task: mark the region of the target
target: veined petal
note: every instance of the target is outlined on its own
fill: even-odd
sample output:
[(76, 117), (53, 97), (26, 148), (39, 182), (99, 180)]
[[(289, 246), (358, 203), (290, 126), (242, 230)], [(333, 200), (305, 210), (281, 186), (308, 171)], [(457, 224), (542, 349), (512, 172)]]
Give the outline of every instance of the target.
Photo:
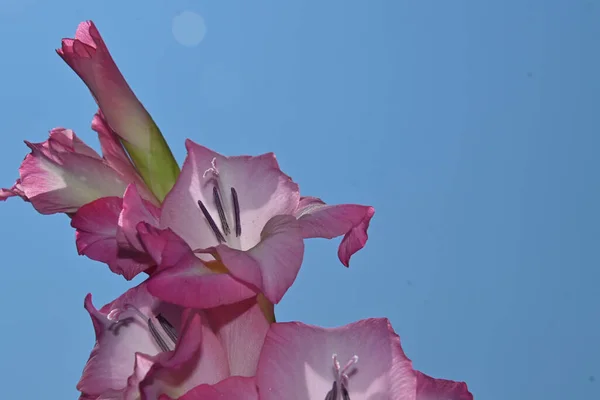
[(154, 226), (159, 226), (160, 209), (142, 198), (136, 184), (130, 184), (123, 195), (122, 210), (118, 218), (118, 227), (116, 235), (117, 241), (122, 248), (126, 249), (131, 247), (142, 254), (145, 250), (139, 238), (137, 227), (140, 222), (144, 222)]
[(277, 215), (267, 222), (262, 232), (260, 242), (252, 248), (246, 251), (237, 250), (224, 245), (220, 245), (214, 248), (222, 262), (232, 275), (256, 287), (273, 303), (277, 304), (295, 280), (302, 262), (304, 251), (304, 243), (297, 220), (292, 215)]
[(17, 196), (22, 198), (23, 200), (28, 202), (29, 200), (25, 194), (22, 187), (20, 179), (17, 179), (15, 184), (9, 189), (5, 188), (1, 188), (0, 191), (0, 201), (4, 201), (10, 197), (14, 197)]
[[(166, 198), (162, 206), (161, 227), (171, 229), (181, 237), (193, 248), (208, 248), (219, 244), (216, 235), (199, 206), (200, 201), (217, 224), (221, 222), (219, 208), (215, 199), (215, 191), (218, 193), (224, 217), (231, 232), (227, 239), (228, 244), (232, 247), (243, 250), (252, 249), (260, 240), (260, 235), (265, 225), (272, 217), (282, 214), (292, 214), (297, 207), (299, 199), (298, 186), (279, 169), (274, 155), (270, 153), (255, 157), (246, 156), (226, 157), (187, 139), (186, 146), (188, 153), (178, 180), (173, 189)], [(235, 200), (231, 189), (234, 189), (239, 209), (240, 236), (236, 234)], [(218, 229), (225, 230), (222, 224)], [(226, 232), (221, 233), (226, 236)]]
[(230, 369), (230, 375), (250, 377), (255, 375), (261, 349), (270, 324), (266, 319), (256, 299), (252, 298), (247, 300), (232, 304), (205, 310), (204, 314), (211, 327), (216, 334), (226, 353)]
[(172, 398), (166, 395), (161, 396), (158, 400), (258, 400), (259, 398), (254, 378), (233, 376), (219, 382), (214, 385), (203, 384), (196, 387), (177, 399)]
[(46, 142), (42, 143), (41, 146), (55, 152), (65, 152), (76, 153), (100, 160), (102, 159), (95, 150), (94, 150), (77, 137), (71, 129), (59, 128), (55, 128), (50, 131), (49, 138)]
[(345, 235), (338, 249), (338, 256), (343, 265), (348, 266), (351, 256), (366, 245), (368, 237), (367, 231), (371, 219), (375, 212), (374, 207), (353, 204), (335, 205), (328, 205), (318, 198), (310, 197), (303, 197), (295, 214), (301, 225), (304, 238), (325, 238), (329, 239), (343, 235)]
[(111, 128), (118, 134), (145, 182), (161, 201), (175, 181), (179, 172), (179, 168), (164, 138), (151, 117), (132, 91), (117, 67), (95, 25), (90, 21), (85, 21), (78, 26), (74, 39), (63, 39), (61, 48), (56, 51), (87, 85)]
[[(337, 389), (341, 389), (341, 383), (346, 375), (345, 386), (352, 400), (366, 400), (376, 398), (400, 400), (415, 400), (417, 380), (412, 368), (412, 364), (401, 349), (399, 337), (394, 333), (387, 319), (367, 319), (338, 328), (329, 329), (306, 325), (298, 322), (272, 324), (265, 340), (259, 362), (256, 378), (261, 400), (323, 400), (332, 389), (334, 380), (338, 379)], [(341, 364), (336, 372), (335, 363), (332, 359), (333, 354)]]
[(123, 209), (123, 200), (119, 197), (104, 197), (93, 201), (83, 206), (76, 212), (71, 221), (71, 226), (76, 229), (76, 245), (79, 254), (85, 255), (91, 259), (106, 263), (113, 273), (123, 275), (125, 279), (129, 280), (154, 265), (153, 261), (146, 253), (129, 246), (124, 247), (117, 242), (117, 237), (119, 218)]
[(416, 400), (473, 400), (473, 396), (469, 391), (466, 383), (442, 379), (437, 379), (424, 374), (418, 371), (415, 371), (417, 378), (417, 395)]
[(205, 263), (199, 259), (185, 242), (170, 230), (160, 230), (153, 227), (148, 224), (140, 223), (138, 229), (140, 239), (145, 248), (154, 259), (158, 266), (157, 272), (148, 280), (148, 290), (154, 295), (166, 301), (186, 307), (201, 309), (210, 308), (232, 303), (255, 296), (257, 291), (225, 272), (216, 272), (207, 267)]

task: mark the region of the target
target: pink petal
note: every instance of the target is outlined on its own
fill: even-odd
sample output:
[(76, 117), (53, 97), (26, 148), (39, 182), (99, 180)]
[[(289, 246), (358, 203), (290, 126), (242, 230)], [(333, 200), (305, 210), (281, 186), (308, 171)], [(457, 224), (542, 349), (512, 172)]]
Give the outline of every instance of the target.
[(100, 160), (101, 158), (96, 151), (87, 145), (80, 139), (75, 134), (72, 130), (63, 128), (55, 128), (50, 131), (49, 138), (47, 142), (42, 143), (42, 146), (50, 150), (61, 152), (67, 152), (76, 153)]
[(170, 230), (159, 230), (147, 224), (140, 223), (138, 229), (140, 239), (145, 248), (154, 259), (158, 266), (157, 271), (148, 282), (148, 290), (154, 295), (166, 301), (186, 307), (202, 309), (232, 303), (255, 296), (255, 290), (226, 273), (217, 273), (208, 268), (192, 251), (186, 243)]
[[(274, 216), (282, 214), (292, 214), (296, 208), (299, 200), (298, 187), (288, 176), (281, 172), (272, 153), (265, 154), (257, 157), (244, 156), (226, 157), (188, 140), (186, 146), (188, 153), (180, 175), (173, 189), (166, 197), (162, 207), (161, 228), (170, 228), (181, 237), (194, 249), (213, 247), (219, 244), (213, 231), (210, 227), (198, 204), (200, 200), (223, 232), (213, 193), (215, 186), (219, 189), (223, 206), (231, 231), (228, 236), (224, 231), (229, 246), (241, 250), (247, 250), (255, 246), (260, 240), (260, 235), (266, 223)], [(236, 238), (232, 187), (236, 191), (240, 206), (241, 236)]]
[(12, 197), (16, 196), (20, 197), (25, 201), (29, 201), (23, 190), (22, 186), (21, 185), (20, 179), (17, 179), (15, 184), (14, 184), (12, 188), (8, 189), (4, 188), (0, 189), (0, 201), (4, 201), (10, 197)]
[(141, 196), (135, 184), (130, 184), (126, 190), (123, 196), (122, 210), (118, 218), (118, 227), (116, 235), (117, 241), (122, 248), (126, 248), (130, 247), (141, 253), (146, 252), (138, 236), (137, 227), (140, 222), (144, 222), (154, 226), (158, 226), (160, 213), (160, 209), (149, 202), (145, 201)]
[(249, 377), (255, 375), (261, 349), (270, 324), (266, 319), (256, 299), (255, 298), (233, 304), (205, 310), (206, 319), (215, 332), (227, 355), (231, 375)]
[(142, 398), (151, 399), (156, 399), (163, 394), (182, 395), (189, 390), (200, 384), (215, 384), (230, 375), (226, 355), (219, 341), (207, 324), (202, 322), (200, 315), (192, 312), (187, 324), (183, 329), (173, 354), (166, 353), (156, 358), (154, 363), (139, 386)]
[(465, 382), (458, 382), (442, 379), (436, 379), (426, 375), (418, 371), (415, 371), (417, 378), (417, 396), (416, 400), (473, 400), (473, 396), (469, 391)]
[[(76, 387), (87, 396), (101, 396), (111, 392), (124, 390), (127, 386), (128, 377), (134, 372), (135, 354), (142, 353), (151, 356), (158, 354), (160, 350), (149, 333), (144, 321), (134, 312), (125, 310), (126, 305), (133, 306), (143, 313), (148, 314), (159, 312), (170, 317), (170, 321), (176, 326), (178, 322), (174, 306), (165, 305), (149, 295), (143, 284), (128, 291), (112, 303), (106, 305), (99, 312), (93, 305), (89, 294), (85, 300), (85, 307), (92, 319), (96, 336), (96, 344), (84, 369), (83, 376)], [(117, 312), (120, 322), (110, 317)]]
[(413, 372), (411, 363), (402, 351), (399, 338), (395, 333), (386, 319), (367, 319), (338, 328), (330, 329), (310, 326), (297, 322), (272, 324), (265, 340), (258, 367), (256, 378), (261, 400), (287, 400), (324, 399), (332, 387), (335, 378), (332, 356), (334, 353), (343, 367), (354, 355), (358, 356), (358, 362), (347, 371), (349, 376), (348, 391), (352, 400), (364, 400), (377, 398), (400, 400), (416, 400), (416, 377)]
[[(258, 400), (258, 394), (254, 378), (242, 377), (233, 376), (229, 378), (225, 379), (214, 385), (203, 384), (196, 387), (188, 392), (183, 396), (178, 398), (177, 400)], [(159, 398), (159, 400), (176, 400), (165, 395)]]
[[(50, 134), (54, 137), (43, 143), (25, 143), (32, 149), (31, 154), (27, 155), (20, 168), (20, 189), (29, 200), (37, 211), (43, 214), (49, 214), (61, 212), (70, 213), (74, 212), (81, 206), (101, 197), (118, 196), (122, 195), (127, 185), (116, 172), (105, 164), (101, 159), (75, 152), (56, 140), (56, 136), (60, 134), (56, 129)], [(70, 131), (63, 130), (63, 134)]]
[(123, 200), (118, 197), (104, 197), (83, 206), (76, 212), (71, 221), (71, 226), (76, 229), (76, 245), (79, 254), (84, 255), (94, 260), (106, 263), (113, 272), (124, 276), (128, 281), (141, 272), (146, 270), (153, 265), (153, 260), (144, 252), (139, 252), (132, 248), (122, 248), (117, 241), (118, 222), (123, 206)]
[(106, 121), (100, 109), (94, 116), (92, 123), (92, 129), (97, 132), (103, 156), (107, 164), (120, 174), (126, 182), (135, 183), (140, 192), (140, 194), (144, 199), (149, 201), (158, 206), (159, 202), (146, 185), (141, 177), (138, 173), (122, 145), (117, 134), (112, 130)]
[(299, 225), (294, 217), (289, 215), (277, 215), (267, 222), (261, 234), (262, 240), (254, 247), (246, 251), (236, 250), (222, 244), (214, 248), (222, 262), (234, 276), (256, 287), (273, 303), (277, 304), (295, 280), (302, 262), (304, 250), (304, 244)]
[(63, 39), (61, 48), (56, 51), (87, 85), (110, 125), (117, 133), (121, 137), (139, 148), (150, 149), (150, 144), (147, 135), (138, 135), (139, 128), (146, 129), (149, 125), (150, 117), (125, 80), (112, 58), (106, 46), (95, 25), (90, 20), (82, 23), (78, 26), (74, 39)]
[(322, 200), (312, 197), (303, 197), (295, 214), (301, 225), (304, 238), (313, 238), (317, 237), (330, 239), (338, 236), (345, 235), (338, 249), (338, 256), (343, 265), (348, 266), (351, 256), (366, 245), (368, 237), (367, 231), (371, 219), (375, 212), (374, 207), (350, 204), (330, 206), (325, 204)]

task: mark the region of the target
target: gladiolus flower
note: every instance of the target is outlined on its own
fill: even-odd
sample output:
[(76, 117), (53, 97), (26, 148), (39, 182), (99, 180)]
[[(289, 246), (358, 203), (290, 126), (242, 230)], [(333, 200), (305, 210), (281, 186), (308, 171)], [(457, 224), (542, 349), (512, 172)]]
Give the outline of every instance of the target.
[(147, 188), (131, 163), (114, 133), (106, 124), (100, 113), (94, 117), (92, 128), (97, 131), (102, 150), (102, 157), (78, 138), (72, 130), (61, 128), (54, 129), (50, 132), (49, 139), (42, 143), (25, 142), (32, 151), (25, 158), (19, 169), (20, 177), (12, 189), (3, 189), (0, 195), (0, 201), (12, 196), (18, 196), (31, 203), (36, 210), (42, 214), (65, 213), (74, 213), (82, 206), (100, 198), (114, 196), (121, 197), (129, 184), (135, 184), (143, 197), (154, 204), (159, 203)]
[[(366, 244), (369, 221), (375, 212), (372, 207), (356, 205), (328, 206), (316, 198), (301, 198), (297, 184), (281, 171), (274, 155), (269, 153), (256, 157), (244, 156), (226, 157), (188, 140), (186, 144), (188, 154), (177, 182), (163, 203), (159, 227), (170, 229), (179, 236), (196, 252), (203, 255), (205, 261), (215, 261), (234, 277), (255, 287), (274, 303), (278, 303), (295, 279), (302, 262), (304, 249), (303, 239), (313, 237), (330, 238), (345, 234), (339, 251), (340, 259), (347, 266), (351, 255)], [(154, 280), (155, 289), (159, 286), (158, 279), (163, 280), (160, 291), (152, 289), (154, 294), (168, 301), (176, 302), (181, 293), (181, 280), (198, 282), (205, 278), (193, 270), (170, 269), (165, 271)]]
[(434, 379), (412, 369), (412, 363), (403, 352), (398, 335), (393, 330), (387, 319), (367, 319), (338, 328), (329, 329), (306, 325), (298, 322), (272, 324), (265, 340), (258, 365), (256, 380), (261, 400), (361, 400), (376, 399), (411, 400), (472, 400), (473, 396), (468, 391), (466, 384)]
[[(268, 324), (254, 299), (232, 305), (204, 311), (185, 309), (162, 302), (149, 294), (143, 283), (97, 311), (92, 304), (90, 295), (86, 296), (85, 307), (91, 316), (96, 334), (96, 344), (77, 387), (82, 393), (81, 399), (98, 398), (132, 400), (142, 397), (148, 399), (175, 398), (194, 399), (197, 393), (218, 393), (222, 391), (249, 389), (256, 391), (253, 378), (255, 374), (261, 347), (268, 328)], [(228, 388), (228, 381), (237, 386)], [(246, 378), (234, 378), (226, 380), (233, 376)], [(194, 389), (190, 394), (184, 395)]]

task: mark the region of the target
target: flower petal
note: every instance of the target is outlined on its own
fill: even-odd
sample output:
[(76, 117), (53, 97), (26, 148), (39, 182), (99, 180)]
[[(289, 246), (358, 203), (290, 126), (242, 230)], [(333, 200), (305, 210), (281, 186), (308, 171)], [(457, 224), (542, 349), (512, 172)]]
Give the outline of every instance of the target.
[(29, 201), (23, 190), (20, 179), (17, 179), (15, 184), (10, 189), (2, 188), (0, 190), (0, 201), (4, 201), (10, 197), (14, 197), (16, 196), (20, 197), (25, 201)]
[(213, 384), (218, 382), (230, 375), (226, 354), (218, 339), (206, 322), (202, 321), (200, 314), (196, 312), (191, 312), (186, 325), (183, 329), (173, 354), (164, 353), (158, 357), (155, 357), (155, 362), (139, 385), (142, 398), (151, 399), (156, 399), (163, 394), (179, 396), (201, 383)]
[(270, 325), (255, 298), (240, 302), (205, 310), (206, 319), (217, 335), (226, 352), (232, 376), (240, 376), (249, 377), (255, 375), (261, 349), (266, 335)]
[(117, 134), (112, 130), (106, 121), (100, 109), (94, 116), (92, 122), (92, 129), (97, 132), (103, 156), (107, 164), (121, 175), (126, 182), (135, 183), (142, 197), (157, 206), (161, 204), (146, 185), (141, 177), (138, 173), (124, 149)]
[(373, 207), (353, 204), (336, 205), (332, 206), (325, 204), (322, 200), (312, 197), (303, 197), (295, 214), (301, 225), (304, 238), (325, 238), (330, 239), (338, 236), (345, 235), (338, 249), (338, 256), (343, 265), (348, 266), (352, 255), (364, 247), (368, 239), (367, 229), (375, 211)]
[[(299, 199), (298, 186), (280, 170), (273, 154), (269, 153), (256, 157), (244, 156), (226, 157), (187, 139), (186, 146), (188, 153), (178, 180), (173, 189), (166, 198), (162, 207), (161, 228), (170, 228), (181, 237), (194, 249), (211, 247), (219, 244), (214, 233), (198, 205), (200, 200), (218, 225), (220, 219), (213, 192), (216, 187), (220, 194), (223, 211), (232, 232), (229, 236), (230, 246), (243, 250), (251, 248), (258, 243), (262, 229), (273, 216), (293, 213), (297, 206)], [(236, 238), (235, 231), (234, 199), (231, 188), (235, 189), (240, 210), (241, 236)]]
[(146, 252), (138, 236), (137, 227), (140, 222), (148, 223), (154, 226), (159, 226), (160, 209), (149, 202), (145, 201), (140, 195), (140, 192), (135, 184), (130, 184), (123, 195), (122, 210), (118, 218), (118, 227), (116, 235), (117, 241), (122, 248), (126, 248), (130, 247), (140, 252)]
[(367, 319), (338, 328), (330, 329), (310, 326), (297, 322), (272, 324), (265, 340), (258, 367), (256, 378), (261, 400), (285, 400), (325, 399), (327, 394), (332, 388), (335, 377), (332, 359), (332, 355), (336, 354), (342, 366), (355, 355), (359, 357), (354, 369), (348, 370), (348, 388), (351, 400), (364, 400), (376, 398), (402, 400), (416, 400), (416, 377), (413, 372), (411, 362), (402, 351), (399, 338), (395, 333), (386, 319)]
[(131, 247), (121, 247), (117, 241), (117, 237), (119, 217), (123, 208), (123, 200), (119, 197), (104, 197), (84, 205), (76, 212), (71, 221), (71, 226), (76, 229), (76, 245), (79, 254), (85, 255), (91, 259), (102, 262), (107, 264), (112, 272), (123, 275), (125, 279), (130, 280), (138, 274), (148, 269), (154, 264), (152, 259), (144, 252), (137, 251)]
[[(254, 378), (234, 376), (223, 380), (214, 385), (203, 384), (196, 387), (177, 399), (178, 400), (257, 400), (259, 399)], [(163, 395), (158, 400), (176, 400), (168, 396)]]
[(473, 396), (469, 391), (466, 383), (434, 378), (415, 370), (417, 377), (417, 396), (416, 400), (473, 400)]
[(158, 266), (157, 272), (148, 280), (148, 290), (154, 295), (166, 301), (186, 307), (204, 309), (232, 303), (255, 296), (257, 291), (228, 274), (215, 272), (206, 266), (193, 252), (185, 242), (170, 230), (160, 230), (142, 222), (138, 227), (140, 239), (145, 248), (154, 259)]
[(302, 262), (304, 251), (304, 243), (297, 220), (292, 215), (277, 215), (267, 222), (261, 234), (262, 240), (254, 247), (246, 251), (237, 250), (224, 245), (220, 245), (214, 248), (222, 262), (232, 275), (258, 288), (272, 302), (277, 304), (295, 280)]

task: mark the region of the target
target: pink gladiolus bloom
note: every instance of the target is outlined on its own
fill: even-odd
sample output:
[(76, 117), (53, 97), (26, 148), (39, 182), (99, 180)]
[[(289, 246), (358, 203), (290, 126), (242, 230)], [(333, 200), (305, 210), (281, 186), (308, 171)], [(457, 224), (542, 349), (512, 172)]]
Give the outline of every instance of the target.
[(438, 381), (413, 370), (411, 362), (403, 352), (399, 339), (386, 319), (367, 319), (338, 328), (328, 329), (305, 325), (297, 322), (272, 324), (265, 340), (259, 362), (256, 378), (261, 400), (361, 400), (376, 399), (411, 400), (473, 400), (464, 382), (448, 385), (446, 380), (441, 383), (424, 384), (425, 380)]
[[(339, 250), (340, 260), (347, 266), (351, 255), (366, 244), (368, 224), (374, 213), (373, 207), (354, 205), (328, 206), (316, 198), (301, 198), (297, 184), (281, 171), (274, 155), (270, 153), (255, 157), (246, 156), (226, 157), (188, 140), (186, 144), (188, 154), (177, 182), (163, 203), (159, 227), (170, 229), (184, 240), (196, 252), (209, 254), (217, 261), (234, 277), (255, 287), (274, 303), (278, 303), (295, 279), (302, 262), (304, 248), (303, 239), (315, 237), (331, 238), (345, 234)], [(190, 282), (194, 276), (199, 280), (203, 279), (192, 269), (185, 271), (178, 269), (164, 271), (158, 279), (164, 280), (160, 291), (150, 289), (156, 295), (167, 301), (177, 301), (169, 293), (180, 291), (180, 277)], [(204, 254), (204, 260), (211, 260)]]
[(102, 157), (78, 138), (72, 130), (61, 128), (52, 129), (48, 140), (42, 143), (25, 143), (32, 149), (19, 168), (20, 177), (12, 189), (3, 189), (0, 193), (0, 201), (12, 196), (19, 196), (32, 204), (35, 209), (42, 214), (65, 213), (74, 213), (82, 206), (102, 197), (116, 196), (121, 197), (129, 184), (134, 182), (146, 200), (158, 204), (156, 198), (150, 193), (128, 158), (116, 136), (108, 127), (100, 114), (96, 114), (91, 127), (97, 131), (102, 150)]
[(199, 393), (207, 396), (220, 393), (256, 392), (253, 377), (255, 373), (261, 347), (268, 328), (268, 324), (254, 299), (232, 305), (204, 311), (195, 311), (164, 303), (149, 294), (143, 284), (130, 290), (113, 302), (98, 311), (93, 307), (90, 295), (86, 297), (85, 306), (93, 321), (97, 341), (77, 387), (82, 393), (81, 399), (98, 398), (132, 400), (142, 397), (147, 399), (172, 398), (194, 399)]

